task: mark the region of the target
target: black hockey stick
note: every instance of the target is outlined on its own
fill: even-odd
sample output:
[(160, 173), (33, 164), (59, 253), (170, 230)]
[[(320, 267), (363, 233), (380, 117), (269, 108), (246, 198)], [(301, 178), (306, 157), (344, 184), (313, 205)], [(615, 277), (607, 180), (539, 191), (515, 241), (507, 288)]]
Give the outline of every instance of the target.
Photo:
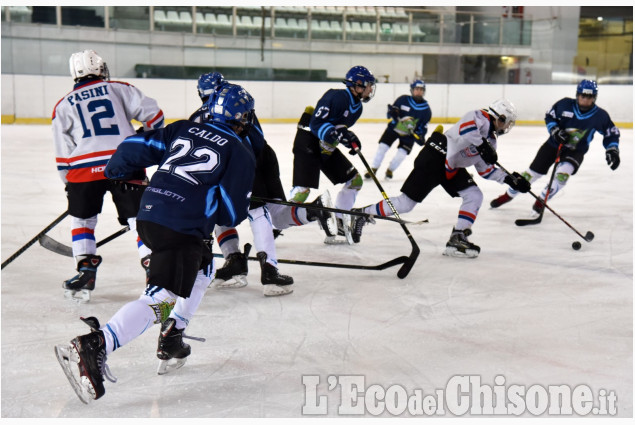
[[(401, 279), (405, 278), (408, 275), (420, 253), (420, 249), (404, 223), (400, 223), (400, 225), (406, 234), (412, 246), (412, 250), (410, 255), (399, 270), (397, 276)], [(400, 219), (400, 216), (381, 185), (375, 174), (363, 155), (359, 146), (355, 142), (351, 142), (351, 147), (357, 154), (380, 191), (384, 199), (397, 219)]]
[(47, 226), (39, 233), (11, 256), (1, 264), (1, 269), (3, 269), (36, 242), (46, 233), (58, 224), (69, 214), (67, 210)]
[(320, 206), (314, 205), (307, 203), (296, 203), (275, 199), (256, 197), (252, 196), (251, 199), (255, 201), (302, 208), (327, 211), (337, 213), (367, 217), (374, 219), (385, 220), (395, 222), (402, 224), (408, 224), (417, 225), (430, 222), (427, 219), (414, 222), (408, 221), (387, 216), (383, 216), (361, 212), (362, 211), (353, 211), (342, 209)]
[[(557, 213), (547, 204), (543, 203), (544, 207), (547, 209), (559, 219), (579, 236), (587, 242), (592, 242), (594, 235), (591, 231), (587, 231), (585, 235), (583, 235), (563, 218)], [(507, 174), (510, 174), (500, 163), (496, 162), (496, 165)], [(535, 199), (540, 200), (540, 197), (536, 195), (531, 191), (527, 192), (535, 198)]]
[[(551, 174), (544, 201), (540, 201), (545, 206), (549, 198), (551, 187), (556, 173), (556, 169), (559, 162), (561, 153), (562, 145), (559, 145), (557, 153), (552, 172)], [(544, 206), (537, 218), (531, 219), (517, 219), (514, 223), (518, 226), (522, 226), (539, 224), (542, 220), (544, 213), (545, 209)]]
[[(47, 235), (43, 235), (40, 239), (39, 242), (41, 246), (51, 251), (64, 256), (71, 257), (73, 256), (72, 252), (72, 248), (55, 240)], [(105, 244), (122, 235), (130, 230), (130, 226), (126, 226), (107, 237), (101, 240), (96, 243), (96, 247), (99, 247)]]
[[(350, 264), (304, 261), (300, 260), (278, 259), (277, 262), (283, 264), (312, 266), (336, 268), (341, 268), (363, 270), (382, 270), (396, 265), (405, 263), (410, 258), (405, 256), (401, 256), (384, 263), (374, 266)], [(248, 256), (248, 260), (259, 261), (257, 257)], [(223, 254), (214, 253), (213, 257), (223, 258)]]

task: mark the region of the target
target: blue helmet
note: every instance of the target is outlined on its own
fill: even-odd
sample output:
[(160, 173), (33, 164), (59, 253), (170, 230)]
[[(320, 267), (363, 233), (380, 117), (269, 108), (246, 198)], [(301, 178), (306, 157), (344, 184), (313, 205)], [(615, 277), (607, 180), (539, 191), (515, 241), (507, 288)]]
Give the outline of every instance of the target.
[(426, 85), (424, 81), (420, 79), (415, 79), (410, 85), (410, 89), (411, 95), (415, 96), (414, 95), (414, 89), (417, 88), (422, 88), (425, 95)]
[(596, 100), (598, 91), (597, 83), (592, 80), (585, 79), (580, 82), (577, 87), (576, 92), (576, 97), (581, 94), (588, 95), (592, 95)]
[(211, 122), (225, 124), (231, 126), (236, 125), (240, 125), (244, 128), (239, 131), (239, 135), (243, 136), (247, 133), (253, 122), (254, 118), (254, 99), (243, 87), (233, 84), (224, 84), (215, 95), (209, 98), (204, 105), (209, 112), (209, 116), (208, 120)]
[(354, 66), (346, 73), (346, 77), (344, 81), (343, 81), (347, 87), (361, 87), (365, 88), (370, 86), (371, 90), (369, 95), (361, 99), (363, 102), (367, 102), (373, 97), (375, 92), (376, 80), (374, 76), (366, 67), (362, 66)]
[(217, 72), (214, 72), (201, 75), (198, 80), (197, 87), (198, 93), (202, 101), (204, 101), (226, 81), (224, 77), (221, 73)]

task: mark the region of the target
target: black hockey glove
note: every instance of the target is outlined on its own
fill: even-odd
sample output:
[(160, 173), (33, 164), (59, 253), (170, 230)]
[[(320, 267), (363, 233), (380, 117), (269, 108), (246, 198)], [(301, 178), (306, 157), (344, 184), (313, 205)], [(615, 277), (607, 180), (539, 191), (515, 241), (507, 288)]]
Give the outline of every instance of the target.
[(387, 111), (387, 117), (397, 120), (399, 119), (400, 113), (400, 108), (396, 106), (389, 104), (387, 106), (388, 110)]
[(423, 146), (425, 141), (426, 128), (425, 126), (421, 124), (417, 124), (413, 132), (413, 136), (415, 140), (415, 141), (418, 145)]
[(620, 164), (620, 160), (619, 151), (618, 147), (614, 146), (609, 148), (607, 148), (605, 153), (606, 155), (606, 159), (607, 163), (612, 170), (616, 170)]
[(476, 148), (480, 155), (483, 161), (489, 164), (495, 164), (498, 159), (497, 154), (495, 150), (491, 144), (483, 137), (483, 143)]
[(505, 177), (504, 182), (509, 185), (513, 189), (519, 191), (517, 192), (526, 193), (531, 190), (531, 185), (529, 181), (525, 179), (522, 175), (517, 172), (513, 172), (512, 174), (509, 174)]
[(559, 128), (558, 126), (554, 126), (551, 131), (550, 133), (552, 137), (559, 145), (563, 145), (567, 143), (569, 138), (569, 134), (564, 130)]
[(356, 135), (344, 127), (339, 128), (335, 128), (329, 133), (325, 139), (325, 141), (335, 146), (340, 143), (346, 147), (350, 149), (349, 154), (354, 155), (356, 154), (353, 144), (355, 144), (357, 148), (361, 148), (361, 143)]

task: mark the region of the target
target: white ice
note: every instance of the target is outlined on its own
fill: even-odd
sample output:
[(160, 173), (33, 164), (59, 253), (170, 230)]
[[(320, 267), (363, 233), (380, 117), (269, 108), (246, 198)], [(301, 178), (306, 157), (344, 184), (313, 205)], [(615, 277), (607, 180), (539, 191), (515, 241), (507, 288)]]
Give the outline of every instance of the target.
[[(88, 331), (79, 316), (95, 316), (105, 323), (123, 304), (138, 297), (144, 286), (144, 275), (130, 233), (100, 248), (103, 259), (91, 303), (80, 305), (63, 299), (62, 281), (74, 275), (74, 261), (34, 245), (2, 270), (2, 418), (111, 417), (301, 417), (305, 398), (302, 375), (320, 375), (319, 395), (328, 396), (328, 417), (338, 416), (339, 392), (326, 389), (328, 375), (363, 375), (367, 384), (398, 385), (432, 395), (456, 375), (479, 375), (483, 383), (492, 384), (496, 376), (504, 376), (506, 385), (588, 385), (596, 395), (602, 389), (616, 392), (619, 417), (633, 417), (633, 131), (624, 129), (620, 143), (622, 165), (614, 172), (606, 165), (600, 135), (595, 138), (579, 172), (550, 205), (582, 234), (592, 230), (596, 238), (575, 252), (570, 245), (581, 238), (548, 211), (539, 226), (519, 228), (513, 220), (529, 216), (533, 198), (526, 194), (497, 210), (489, 209), (489, 201), (505, 191), (502, 185), (474, 177), (486, 196), (470, 239), (483, 249), (477, 259), (448, 258), (442, 255), (461, 203), (438, 188), (404, 218), (410, 220), (430, 219), (428, 224), (408, 226), (422, 252), (410, 274), (403, 280), (396, 277), (398, 266), (378, 272), (281, 264), (280, 270), (296, 279), (294, 294), (271, 299), (263, 297), (258, 264), (250, 261), (249, 285), (243, 289), (223, 291), (209, 289), (187, 333), (208, 339), (204, 344), (192, 340), (192, 354), (183, 368), (164, 376), (157, 376), (156, 342), (159, 331), (158, 325), (109, 356), (108, 363), (119, 382), (105, 382), (106, 396), (84, 406), (73, 392), (55, 358), (53, 347)], [(66, 199), (55, 166), (50, 126), (2, 125), (2, 257), (4, 261), (66, 209)], [(322, 233), (315, 224), (285, 230), (277, 242), (279, 259), (376, 265), (411, 252), (410, 244), (400, 225), (383, 221), (365, 228), (360, 245), (325, 246)], [(548, 133), (542, 127), (517, 127), (500, 139), (499, 160), (509, 170), (524, 171)], [(291, 189), (293, 124), (264, 124), (265, 136), (278, 154), (285, 190)], [(395, 150), (393, 146), (378, 174), (386, 193), (397, 196), (416, 155), (410, 155), (389, 181), (382, 175)], [(371, 162), (384, 124), (360, 124), (352, 128), (362, 140), (365, 158)], [(119, 229), (112, 201), (107, 196), (97, 229), (98, 240)], [(365, 181), (355, 206), (362, 206), (383, 199), (373, 181)], [(69, 218), (48, 233), (54, 238), (69, 245)], [(320, 189), (312, 192), (311, 198), (328, 188), (334, 197), (338, 191), (322, 176)], [(254, 240), (245, 222), (240, 226), (241, 244)], [(546, 176), (533, 188), (537, 194), (547, 182)], [(358, 157), (351, 157), (358, 170), (365, 170)]]

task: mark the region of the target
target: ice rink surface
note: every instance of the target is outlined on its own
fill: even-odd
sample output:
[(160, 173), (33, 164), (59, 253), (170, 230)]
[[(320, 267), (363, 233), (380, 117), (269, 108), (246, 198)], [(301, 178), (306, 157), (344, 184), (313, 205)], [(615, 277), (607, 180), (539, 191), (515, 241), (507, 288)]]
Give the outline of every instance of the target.
[[(109, 356), (108, 363), (119, 382), (105, 382), (106, 396), (86, 406), (74, 394), (56, 360), (53, 347), (88, 331), (79, 316), (97, 316), (103, 324), (126, 302), (137, 298), (144, 287), (144, 276), (130, 232), (99, 249), (103, 259), (92, 301), (86, 305), (64, 300), (61, 282), (75, 274), (74, 261), (34, 245), (2, 271), (2, 418), (153, 417), (300, 417), (307, 398), (302, 376), (318, 375), (317, 396), (326, 396), (329, 417), (339, 416), (340, 387), (328, 390), (327, 376), (363, 375), (366, 387), (400, 385), (410, 393), (419, 388), (426, 395), (442, 389), (456, 375), (478, 375), (483, 384), (493, 385), (496, 376), (504, 376), (504, 386), (589, 385), (595, 397), (602, 390), (616, 393), (618, 417), (633, 417), (633, 131), (623, 130), (620, 145), (622, 165), (614, 172), (606, 165), (600, 136), (596, 135), (579, 173), (549, 205), (583, 234), (590, 230), (596, 238), (575, 252), (570, 245), (581, 238), (548, 211), (539, 226), (520, 228), (513, 221), (528, 216), (534, 199), (526, 194), (497, 210), (489, 209), (490, 200), (503, 193), (505, 186), (474, 177), (485, 197), (470, 240), (482, 248), (478, 259), (449, 258), (442, 255), (461, 202), (448, 196), (440, 187), (403, 219), (412, 220), (430, 219), (428, 224), (408, 226), (422, 252), (407, 279), (398, 279), (396, 266), (379, 272), (281, 264), (280, 270), (296, 279), (294, 294), (266, 299), (262, 294), (259, 265), (250, 261), (249, 286), (231, 292), (209, 289), (186, 333), (208, 339), (203, 343), (191, 341), (192, 353), (183, 369), (164, 376), (156, 375), (158, 325)], [(67, 208), (63, 187), (56, 171), (50, 126), (2, 125), (2, 181), (2, 257), (4, 261)], [(360, 245), (326, 246), (317, 224), (285, 230), (277, 242), (279, 259), (376, 265), (411, 252), (410, 244), (399, 224), (382, 221), (366, 227)], [(542, 127), (517, 127), (499, 140), (499, 161), (509, 170), (524, 171), (548, 135)], [(293, 124), (263, 124), (266, 137), (277, 153), (286, 192), (291, 189)], [(396, 151), (393, 145), (378, 174), (388, 195), (397, 195), (417, 153), (409, 156), (390, 181), (383, 178), (385, 167)], [(362, 141), (365, 158), (371, 162), (384, 124), (359, 124), (352, 128)], [(109, 196), (96, 231), (98, 241), (120, 228)], [(358, 207), (383, 199), (373, 181), (366, 181), (355, 203)], [(55, 239), (70, 244), (70, 222), (68, 218), (48, 233)], [(329, 188), (334, 200), (337, 190), (322, 175), (321, 186), (309, 199)], [(253, 241), (248, 224), (240, 225), (241, 244)], [(546, 176), (533, 189), (537, 194), (547, 182)], [(360, 159), (351, 157), (358, 170), (365, 171)]]

